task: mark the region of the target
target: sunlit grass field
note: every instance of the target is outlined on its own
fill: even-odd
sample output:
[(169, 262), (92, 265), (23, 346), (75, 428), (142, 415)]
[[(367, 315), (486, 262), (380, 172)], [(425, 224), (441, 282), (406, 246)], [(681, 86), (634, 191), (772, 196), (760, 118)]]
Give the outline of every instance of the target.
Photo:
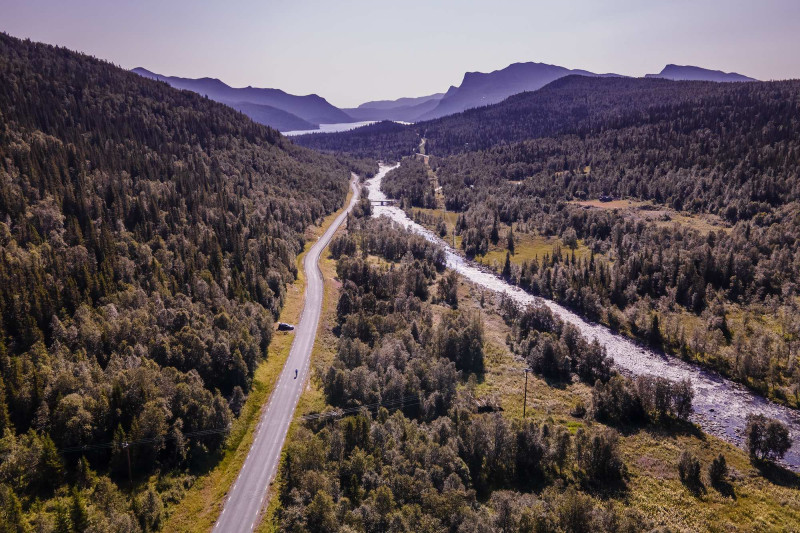
[[(744, 451), (713, 436), (648, 426), (634, 431), (622, 432), (621, 449), (629, 474), (627, 491), (613, 505), (628, 505), (638, 508), (658, 526), (669, 526), (669, 531), (800, 531), (800, 486), (795, 475), (792, 487), (769, 481), (753, 467)], [(486, 372), (474, 391), (478, 397), (492, 397), (499, 403), (504, 417), (521, 419), (523, 411), (526, 363), (513, 355), (505, 344), (506, 336), (511, 332), (492, 303), (480, 306), (480, 288), (463, 282), (460, 286), (460, 308), (480, 310), (485, 326), (485, 354)], [(564, 424), (573, 432), (584, 424), (595, 424), (588, 415), (582, 419), (573, 417), (570, 413), (579, 401), (588, 408), (591, 404), (591, 387), (581, 383), (553, 386), (532, 374), (528, 375), (527, 416), (538, 421)], [(687, 448), (700, 459), (703, 469), (704, 490), (697, 495), (685, 487), (679, 479), (677, 465), (680, 454)], [(731, 472), (731, 493), (723, 494), (710, 485), (707, 474), (708, 464), (720, 453), (724, 453)], [(485, 297), (485, 302), (491, 302), (491, 298)]]

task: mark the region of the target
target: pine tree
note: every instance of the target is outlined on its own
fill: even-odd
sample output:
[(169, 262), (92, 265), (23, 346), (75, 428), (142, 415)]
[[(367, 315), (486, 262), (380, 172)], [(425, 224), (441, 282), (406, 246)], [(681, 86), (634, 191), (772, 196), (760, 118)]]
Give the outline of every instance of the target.
[(718, 457), (713, 460), (709, 467), (709, 477), (712, 483), (713, 484), (718, 485), (725, 482), (728, 475), (728, 469), (726, 459), (723, 454), (719, 454)]
[(73, 531), (77, 533), (82, 533), (88, 529), (90, 525), (89, 520), (89, 514), (84, 501), (78, 489), (74, 488), (73, 487), (70, 508), (70, 516)]
[(507, 248), (510, 253), (513, 254), (515, 253), (515, 246), (514, 241), (513, 230), (512, 226), (509, 226), (509, 230), (507, 234)]
[(0, 484), (0, 532), (17, 533), (27, 531), (25, 525), (21, 503), (19, 499), (11, 488), (4, 484)]
[(5, 385), (1, 375), (0, 377), (0, 435), (4, 433), (6, 429), (13, 429), (13, 425), (10, 418), (6, 398)]
[(651, 317), (651, 321), (650, 328), (648, 334), (648, 338), (650, 343), (654, 346), (660, 346), (663, 340), (661, 335), (659, 319), (658, 314), (654, 312)]
[(502, 276), (507, 279), (510, 278), (511, 274), (511, 268), (510, 255), (508, 251), (506, 254), (505, 263), (502, 272)]
[(42, 452), (40, 464), (42, 465), (43, 473), (43, 478), (50, 488), (56, 488), (61, 483), (63, 472), (63, 463), (53, 440), (47, 433), (41, 437), (42, 448)]
[(498, 221), (498, 216), (495, 211), (493, 223), (490, 234), (490, 240), (493, 245), (497, 244), (499, 240)]
[(69, 511), (68, 507), (59, 501), (55, 507), (55, 533), (72, 533)]

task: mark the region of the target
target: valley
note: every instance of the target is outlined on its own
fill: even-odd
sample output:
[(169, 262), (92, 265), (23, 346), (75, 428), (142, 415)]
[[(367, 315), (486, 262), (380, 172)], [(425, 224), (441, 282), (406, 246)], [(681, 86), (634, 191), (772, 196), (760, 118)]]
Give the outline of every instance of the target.
[[(769, 482), (749, 462), (745, 452), (713, 436), (693, 431), (677, 422), (621, 427), (616, 446), (627, 467), (620, 485), (592, 486), (582, 463), (559, 456), (557, 441), (568, 450), (580, 450), (582, 435), (603, 433), (605, 426), (576, 411), (576, 406), (593, 403), (592, 386), (579, 382), (560, 383), (534, 375), (524, 378), (525, 361), (508, 345), (518, 328), (497, 290), (498, 285), (486, 286), (468, 264), (456, 266), (460, 257), (447, 250), (443, 259), (414, 237), (421, 235), (438, 246), (444, 245), (392, 207), (374, 207), (371, 220), (358, 214), (332, 244), (327, 270), (339, 278), (328, 286), (334, 297), (323, 318), (310, 386), (301, 397), (299, 411), (287, 444), (276, 500), (259, 531), (333, 530), (342, 527), (391, 527), (417, 531), (439, 531), (481, 519), (490, 527), (525, 531), (527, 527), (564, 527), (567, 509), (593, 530), (605, 520), (614, 520), (622, 532), (668, 526), (699, 532), (734, 527), (792, 528), (796, 521), (796, 481)], [(469, 364), (439, 344), (442, 325), (464, 315), (479, 318), (483, 352)], [(697, 492), (680, 481), (674, 466), (682, 451), (690, 451), (706, 465), (723, 452), (731, 469), (729, 485), (717, 485), (705, 478)], [(433, 269), (412, 300), (391, 302), (391, 289), (411, 282), (408, 273), (427, 264)], [(382, 200), (379, 184), (389, 167), (368, 182), (371, 199)], [(458, 412), (457, 425), (436, 413), (443, 404)], [(529, 462), (519, 460), (519, 448), (526, 444), (535, 446)], [(446, 364), (454, 364), (464, 372), (460, 378), (447, 377)], [(542, 435), (514, 439), (515, 432), (540, 429)], [(695, 409), (709, 399), (696, 388)], [(341, 410), (360, 405), (359, 414), (337, 415)], [(350, 246), (358, 241), (368, 248), (367, 256)], [(465, 461), (469, 474), (456, 468), (458, 457)], [(453, 328), (454, 340), (472, 331)], [(366, 277), (387, 280), (385, 285), (364, 282)], [(731, 383), (722, 401), (738, 389)], [(523, 396), (527, 396), (527, 415), (523, 418)], [(514, 297), (517, 288), (500, 286)], [(366, 355), (374, 341), (376, 356)], [(453, 266), (459, 274), (450, 283)], [(444, 260), (449, 268), (433, 267)], [(385, 216), (399, 223), (390, 227)], [(352, 286), (353, 275), (361, 281)]]
[[(743, 438), (747, 413), (760, 413), (780, 420), (789, 426), (796, 444), (787, 454), (784, 459), (787, 466), (800, 473), (800, 414), (795, 410), (776, 405), (719, 376), (649, 348), (619, 335), (599, 324), (588, 322), (569, 310), (552, 301), (535, 297), (502, 280), (494, 273), (468, 260), (428, 229), (414, 222), (400, 208), (391, 206), (379, 206), (374, 208), (375, 216), (387, 216), (401, 227), (410, 229), (444, 248), (448, 267), (456, 271), (467, 280), (490, 291), (508, 296), (521, 306), (536, 305), (546, 305), (554, 314), (567, 323), (574, 324), (585, 338), (598, 340), (618, 367), (632, 375), (648, 375), (665, 377), (674, 381), (689, 379), (692, 383), (695, 393), (693, 402), (694, 414), (692, 419), (706, 432), (739, 446), (745, 445)], [(386, 196), (381, 191), (381, 182), (393, 167), (383, 166), (376, 176), (367, 182), (371, 200), (385, 200)]]
[(7, 1), (0, 24), (0, 533), (567, 533), (800, 532), (800, 63), (790, 51), (800, 46), (795, 7), (712, 1), (691, 7), (580, 0), (568, 3), (492, 2), (475, 3), (262, 2), (175, 4)]

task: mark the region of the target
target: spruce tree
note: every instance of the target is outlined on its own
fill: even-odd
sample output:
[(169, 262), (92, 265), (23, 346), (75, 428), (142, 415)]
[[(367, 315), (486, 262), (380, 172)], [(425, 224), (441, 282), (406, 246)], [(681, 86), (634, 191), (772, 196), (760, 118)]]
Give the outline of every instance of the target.
[(1, 375), (0, 378), (0, 436), (4, 433), (6, 429), (13, 429), (13, 426), (10, 417), (7, 404), (6, 397), (5, 385)]
[(510, 278), (511, 272), (511, 268), (510, 255), (507, 251), (505, 259), (505, 263), (502, 272), (502, 276), (507, 279)]
[(70, 508), (70, 516), (73, 532), (82, 533), (89, 528), (89, 514), (84, 501), (78, 489), (74, 488), (73, 487)]
[(495, 211), (493, 223), (490, 234), (490, 240), (493, 245), (497, 244), (499, 240), (498, 221), (498, 216)]

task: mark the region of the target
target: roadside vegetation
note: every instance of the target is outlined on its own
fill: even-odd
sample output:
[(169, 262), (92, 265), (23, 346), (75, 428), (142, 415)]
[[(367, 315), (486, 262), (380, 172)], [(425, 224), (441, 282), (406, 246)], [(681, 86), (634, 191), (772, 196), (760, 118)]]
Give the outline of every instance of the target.
[[(616, 374), (603, 349), (541, 308), (519, 309), (460, 280), (458, 276), (443, 269), (442, 253), (425, 240), (382, 220), (350, 218), (347, 231), (333, 241), (330, 260), (336, 264), (338, 301), (326, 308), (323, 352), (316, 352), (312, 387), (303, 394), (298, 416), (284, 452), (269, 528), (284, 531), (641, 531), (666, 526), (678, 529), (708, 531), (737, 527), (778, 530), (794, 527), (798, 520), (798, 477), (780, 470), (780, 483), (764, 478), (745, 452), (702, 433), (686, 420), (693, 398), (690, 385), (653, 378), (630, 380)], [(528, 378), (527, 416), (523, 419), (524, 369), (530, 365), (536, 372)]]
[[(234, 423), (224, 448), (222, 458), (211, 470), (198, 476), (181, 500), (165, 509), (167, 518), (164, 522), (164, 531), (205, 532), (210, 530), (218, 518), (225, 498), (247, 457), (257, 423), (279, 377), (289, 353), (294, 337), (294, 332), (274, 333), (269, 350), (270, 354), (256, 369), (251, 390), (238, 418)], [(306, 231), (305, 249), (296, 259), (298, 275), (294, 283), (287, 286), (286, 302), (277, 321), (292, 324), (298, 324), (304, 306), (305, 274), (302, 266), (305, 253), (327, 229), (339, 214), (341, 210), (328, 215), (319, 226), (313, 226)], [(344, 206), (350, 203), (351, 191), (345, 201)], [(331, 277), (329, 272), (324, 272), (327, 278)]]

